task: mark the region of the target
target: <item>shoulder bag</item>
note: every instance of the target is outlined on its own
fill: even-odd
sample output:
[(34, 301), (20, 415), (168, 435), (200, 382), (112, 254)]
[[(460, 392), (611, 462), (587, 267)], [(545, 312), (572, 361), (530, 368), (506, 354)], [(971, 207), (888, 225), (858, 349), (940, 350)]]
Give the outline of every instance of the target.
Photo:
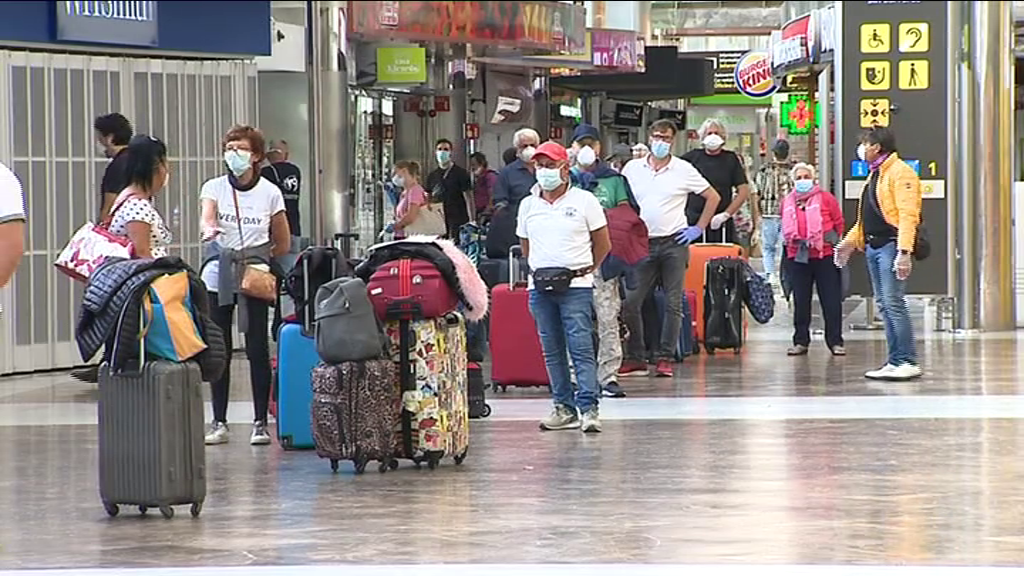
[(86, 223), (77, 231), (59, 255), (54, 264), (59, 271), (78, 281), (87, 282), (94, 271), (109, 257), (132, 259), (135, 255), (134, 247), (128, 237), (111, 233), (109, 229), (115, 214), (126, 202), (137, 196), (130, 194), (113, 207), (110, 213), (100, 224)]
[[(277, 294), (277, 279), (271, 272), (252, 265), (247, 262), (243, 230), (241, 222), (238, 195), (237, 190), (232, 186), (234, 206), (239, 237), (240, 249), (242, 255), (241, 260), (236, 266), (238, 292), (244, 296), (268, 302), (275, 302)], [(268, 221), (268, 230), (271, 225)]]

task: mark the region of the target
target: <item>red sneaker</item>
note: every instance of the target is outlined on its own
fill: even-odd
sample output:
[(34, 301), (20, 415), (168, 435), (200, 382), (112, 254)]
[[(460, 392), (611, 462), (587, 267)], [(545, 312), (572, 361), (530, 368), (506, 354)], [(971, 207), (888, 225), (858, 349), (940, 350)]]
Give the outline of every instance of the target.
[(618, 371), (618, 375), (621, 377), (644, 377), (650, 374), (647, 364), (642, 362), (632, 361), (627, 361), (623, 363)]
[(674, 372), (672, 363), (666, 360), (660, 360), (656, 366), (655, 372), (657, 377), (668, 377), (670, 378), (674, 376)]

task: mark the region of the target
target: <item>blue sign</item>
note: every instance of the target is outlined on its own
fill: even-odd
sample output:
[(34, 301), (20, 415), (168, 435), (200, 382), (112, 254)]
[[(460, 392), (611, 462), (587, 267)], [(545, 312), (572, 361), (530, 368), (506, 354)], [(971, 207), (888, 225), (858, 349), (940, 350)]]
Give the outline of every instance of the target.
[(56, 1), (56, 31), (58, 40), (155, 47), (158, 43), (157, 1)]
[(921, 173), (920, 160), (914, 159), (913, 160), (909, 159), (903, 159), (909, 166), (913, 168), (918, 177), (920, 177)]
[(860, 160), (855, 160), (851, 162), (851, 174), (853, 178), (864, 178), (868, 177), (869, 173), (869, 166), (867, 162)]

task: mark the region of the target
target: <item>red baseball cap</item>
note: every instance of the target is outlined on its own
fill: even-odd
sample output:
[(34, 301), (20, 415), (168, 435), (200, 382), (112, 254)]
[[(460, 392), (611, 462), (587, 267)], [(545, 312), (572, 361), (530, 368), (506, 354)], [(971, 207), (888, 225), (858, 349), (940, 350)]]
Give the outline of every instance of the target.
[(567, 161), (568, 158), (566, 149), (561, 145), (554, 141), (549, 140), (539, 145), (536, 149), (533, 156), (534, 160), (537, 157), (542, 155), (559, 162)]

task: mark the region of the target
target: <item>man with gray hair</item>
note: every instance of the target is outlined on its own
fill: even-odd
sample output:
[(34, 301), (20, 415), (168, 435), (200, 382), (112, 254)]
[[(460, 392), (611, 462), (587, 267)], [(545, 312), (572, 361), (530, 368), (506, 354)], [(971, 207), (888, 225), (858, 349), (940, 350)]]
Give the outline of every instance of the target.
[(537, 184), (532, 159), (536, 147), (540, 145), (540, 135), (533, 129), (525, 127), (516, 131), (513, 136), (513, 143), (518, 155), (516, 160), (502, 168), (495, 183), (493, 195), (494, 211), (487, 237), (487, 255), (491, 258), (507, 258), (509, 249), (518, 242), (515, 232), (517, 215), (520, 201), (530, 195), (532, 189)]
[[(261, 176), (277, 185), (281, 191), (283, 197), (290, 230), (293, 238), (302, 237), (299, 204), (301, 185), (301, 171), (299, 167), (289, 161), (289, 146), (285, 140), (270, 141), (266, 156), (266, 164), (261, 171)], [(297, 247), (299, 243), (293, 240), (293, 244)]]
[[(705, 241), (711, 243), (737, 243), (736, 228), (732, 219), (748, 199), (749, 187), (745, 168), (737, 155), (732, 151), (723, 149), (728, 134), (724, 125), (718, 118), (708, 118), (702, 124), (699, 131), (703, 147), (686, 153), (681, 157), (693, 165), (718, 193), (720, 200), (706, 234)], [(698, 221), (703, 211), (705, 202), (703, 198), (697, 197), (687, 204), (686, 212), (689, 222), (693, 225)]]

